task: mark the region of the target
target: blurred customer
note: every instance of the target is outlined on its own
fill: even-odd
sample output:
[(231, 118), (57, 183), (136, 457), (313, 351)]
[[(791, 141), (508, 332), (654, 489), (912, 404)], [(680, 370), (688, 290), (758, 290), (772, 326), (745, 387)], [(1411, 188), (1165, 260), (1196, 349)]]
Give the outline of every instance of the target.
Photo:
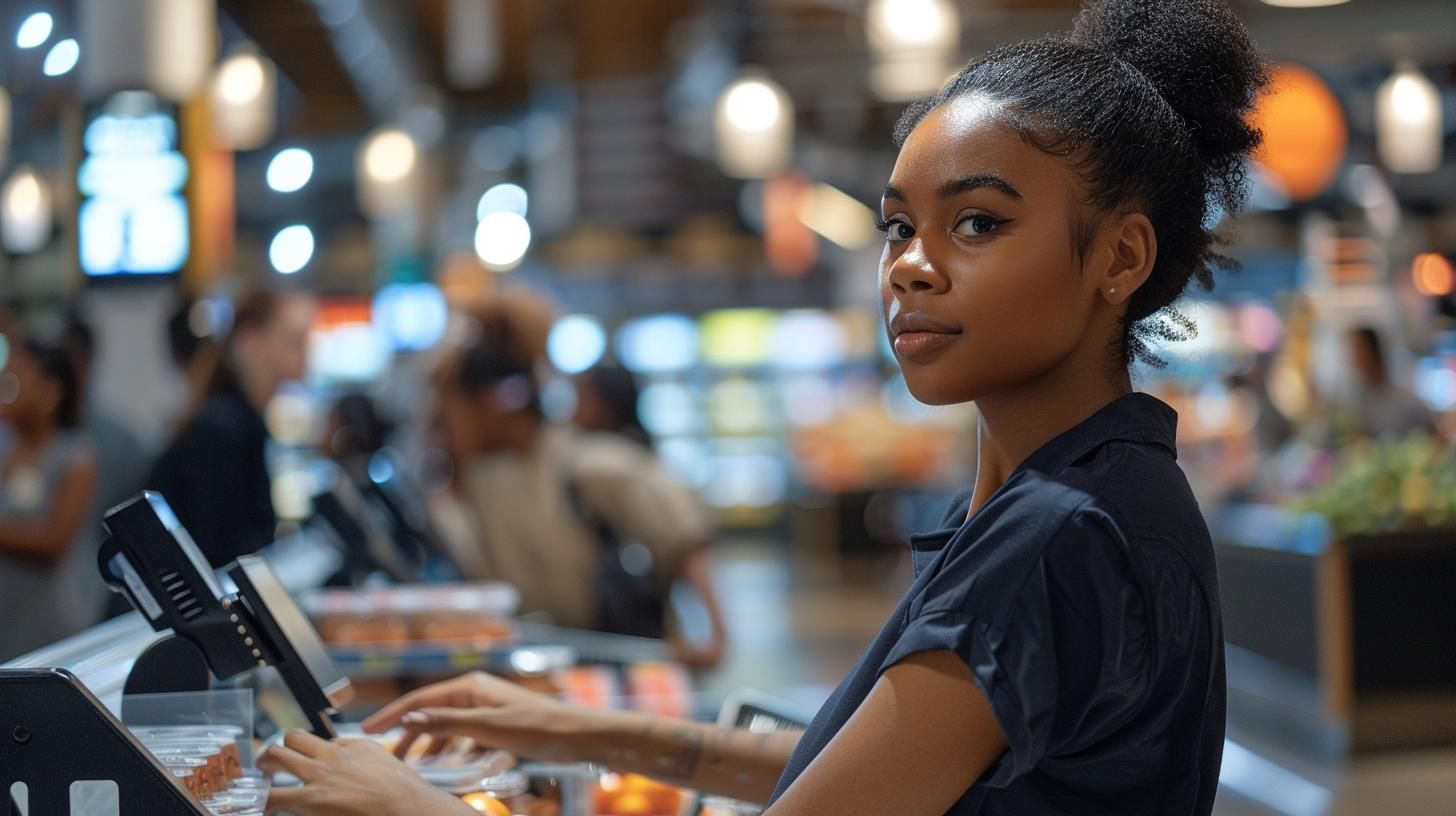
[[(593, 434), (612, 434), (631, 442), (656, 459), (650, 436), (639, 415), (640, 388), (634, 375), (624, 367), (602, 363), (577, 379), (576, 386), (578, 401), (574, 424)], [(710, 639), (707, 644), (682, 655), (686, 662), (701, 662), (713, 665), (721, 661), (727, 640), (726, 627), (722, 610), (712, 586), (712, 564), (705, 547), (690, 552), (684, 559), (680, 571), (684, 581), (695, 589), (704, 606), (711, 628)]]
[(393, 428), (380, 416), (372, 400), (365, 394), (351, 393), (339, 397), (328, 412), (326, 429), (321, 448), (322, 452), (341, 467), (349, 475), (359, 482), (368, 479), (369, 463), (384, 447)]
[(193, 318), (198, 302), (190, 298), (181, 298), (167, 322), (167, 347), (171, 361), (182, 378), (186, 391), (182, 411), (175, 419), (176, 429), (180, 430), (191, 417), (196, 414), (208, 397), (214, 372), (217, 367), (220, 350), (210, 333), (197, 331)]
[(1358, 378), (1358, 387), (1354, 409), (1357, 416), (1357, 433), (1375, 439), (1403, 437), (1414, 432), (1437, 434), (1437, 429), (1430, 411), (1414, 393), (1394, 383), (1391, 378), (1382, 340), (1378, 331), (1370, 326), (1353, 328), (1347, 335), (1350, 363)]
[(356, 569), (361, 565), (372, 571), (383, 570), (397, 580), (443, 579), (459, 573), (446, 557), (446, 550), (430, 519), (430, 508), (425, 496), (388, 444), (395, 425), (380, 414), (373, 399), (364, 394), (352, 393), (339, 397), (328, 413), (327, 424), (320, 450), (339, 467), (331, 491), (335, 507), (321, 507), (316, 499), (315, 508), (331, 526), (339, 520), (329, 518), (329, 512), (344, 512), (350, 517), (338, 526), (353, 527), (354, 541), (343, 542), (365, 551), (353, 553)]
[[(95, 355), (95, 337), (92, 328), (79, 314), (73, 312), (68, 315), (62, 338), (62, 343), (76, 373), (82, 409), (82, 424), (96, 454), (98, 485), (98, 515), (128, 499), (142, 488), (150, 465), (149, 452), (133, 431), (97, 404), (92, 389)], [(98, 578), (98, 588), (103, 588)]]
[(28, 340), (13, 344), (0, 383), (0, 515), (0, 662), (54, 642), (92, 624), (100, 610), (101, 597), (86, 580), (95, 570), (92, 524), (96, 493), (96, 464), (91, 445), (80, 428), (82, 391), (72, 362), (63, 351)]
[[(670, 592), (675, 582), (688, 584), (712, 611), (719, 607), (708, 576), (707, 546), (712, 531), (704, 509), (693, 493), (675, 481), (645, 447), (612, 434), (584, 433), (550, 424), (541, 412), (529, 332), (504, 312), (482, 315), (476, 335), (439, 372), (442, 430), (457, 462), (459, 489), (478, 529), (480, 559), (490, 577), (511, 583), (521, 591), (523, 613), (544, 613), (560, 625), (649, 637), (667, 636)], [(716, 616), (713, 641), (701, 647), (678, 646), (680, 659), (701, 666), (717, 665), (724, 650), (721, 616)]]
[(1248, 371), (1231, 379), (1231, 386), (1245, 391), (1250, 399), (1253, 412), (1252, 434), (1259, 454), (1265, 457), (1274, 455), (1295, 436), (1295, 426), (1277, 407), (1270, 392), (1270, 372), (1274, 362), (1274, 354), (1260, 353), (1254, 357)]
[(638, 410), (640, 390), (635, 377), (626, 368), (602, 363), (579, 377), (575, 383), (578, 402), (574, 420), (575, 424), (587, 431), (613, 433), (624, 437), (645, 447), (651, 447), (650, 437), (641, 420)]
[(219, 353), (203, 403), (162, 456), (147, 485), (164, 496), (214, 567), (272, 543), (277, 522), (272, 501), (271, 480), (266, 457), (269, 435), (262, 413), (284, 382), (302, 379), (306, 374), (308, 338), (313, 311), (312, 301), (302, 297), (260, 293), (243, 298), (236, 307), (231, 330)]

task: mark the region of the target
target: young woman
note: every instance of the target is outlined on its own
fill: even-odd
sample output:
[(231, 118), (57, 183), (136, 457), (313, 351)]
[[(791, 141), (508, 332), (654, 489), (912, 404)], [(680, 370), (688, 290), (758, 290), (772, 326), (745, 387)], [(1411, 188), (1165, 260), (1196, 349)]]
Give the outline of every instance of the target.
[[(897, 132), (901, 150), (881, 203), (887, 238), (879, 274), (887, 325), (911, 391), (926, 403), (976, 401), (981, 417), (977, 483), (940, 531), (915, 541), (916, 580), (880, 636), (802, 736), (753, 735), (626, 714), (580, 712), (477, 675), (408, 695), (366, 723), (376, 730), (403, 724), (415, 735), (466, 735), (531, 756), (587, 759), (750, 800), (770, 802), (768, 814), (1209, 814), (1217, 787), (1224, 729), (1224, 674), (1219, 602), (1209, 535), (1175, 457), (1175, 415), (1163, 403), (1132, 391), (1128, 363), (1149, 353), (1148, 338), (1176, 335), (1186, 322), (1166, 311), (1193, 280), (1208, 286), (1218, 257), (1205, 223), (1211, 203), (1232, 211), (1243, 199), (1243, 163), (1259, 138), (1244, 119), (1265, 80), (1265, 68), (1245, 30), (1223, 0), (1099, 0), (1085, 9), (1070, 37), (1022, 43), (993, 53), (962, 70), (933, 100), (910, 109)], [(365, 775), (360, 769), (392, 767), (377, 749), (294, 738), (266, 759), (310, 781), (303, 789), (275, 791), (276, 805), (303, 814), (404, 813), (421, 786), (399, 773)], [(369, 808), (349, 809), (349, 796), (366, 798)]]
[(308, 335), (313, 315), (313, 302), (305, 297), (259, 293), (242, 298), (236, 306), (231, 330), (217, 357), (205, 400), (161, 457), (146, 485), (164, 496), (214, 566), (221, 566), (241, 555), (252, 553), (273, 542), (277, 522), (272, 502), (271, 480), (266, 457), (269, 435), (262, 413), (284, 382), (303, 379), (307, 366)]
[(59, 640), (95, 622), (104, 597), (90, 579), (95, 570), (91, 531), (97, 484), (95, 455), (80, 426), (83, 388), (65, 352), (33, 341), (23, 341), (12, 346), (0, 380), (0, 622), (0, 662)]

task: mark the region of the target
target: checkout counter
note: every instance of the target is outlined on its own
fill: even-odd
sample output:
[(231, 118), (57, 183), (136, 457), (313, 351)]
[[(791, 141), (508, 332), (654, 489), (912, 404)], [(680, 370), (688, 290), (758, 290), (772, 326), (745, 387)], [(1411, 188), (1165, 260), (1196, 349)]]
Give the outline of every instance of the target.
[[(323, 590), (318, 586), (339, 572), (340, 556), (306, 537), (282, 540), (261, 555), (245, 557), (214, 574), (160, 496), (146, 493), (107, 514), (108, 539), (98, 558), (105, 578), (138, 609), (0, 667), (0, 816), (261, 816), (270, 782), (248, 768), (252, 754), (283, 729), (302, 726), (328, 738), (353, 728), (348, 722), (418, 684), (481, 668), (589, 705), (624, 704), (661, 714), (703, 717), (684, 671), (668, 663), (663, 642), (569, 630), (512, 618), (514, 591), (498, 586), (406, 586)], [(680, 816), (707, 812), (694, 796), (640, 780), (615, 778), (591, 766), (513, 765), (510, 757), (474, 756), (458, 759), (452, 769), (421, 768), (426, 778), (461, 794), (501, 796), (516, 813), (537, 794), (548, 803), (529, 812), (578, 816)], [(718, 721), (762, 728), (796, 724), (770, 701), (749, 695), (731, 699)], [(652, 809), (615, 810), (609, 792), (624, 789), (655, 791)], [(477, 623), (467, 631), (460, 629), (461, 616)]]

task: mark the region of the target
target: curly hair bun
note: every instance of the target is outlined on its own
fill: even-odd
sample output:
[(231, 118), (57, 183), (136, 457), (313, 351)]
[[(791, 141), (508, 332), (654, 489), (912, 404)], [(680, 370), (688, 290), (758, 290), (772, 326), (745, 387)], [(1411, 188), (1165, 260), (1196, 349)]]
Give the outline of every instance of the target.
[(1199, 154), (1213, 169), (1214, 193), (1234, 199), (1220, 202), (1234, 209), (1242, 197), (1241, 183), (1234, 190), (1221, 183), (1225, 164), (1241, 161), (1260, 142), (1260, 134), (1248, 124), (1248, 116), (1268, 78), (1267, 65), (1244, 24), (1224, 0), (1094, 0), (1083, 7), (1070, 36), (1073, 43), (1109, 53), (1136, 68), (1147, 77), (1173, 109), (1186, 121)]

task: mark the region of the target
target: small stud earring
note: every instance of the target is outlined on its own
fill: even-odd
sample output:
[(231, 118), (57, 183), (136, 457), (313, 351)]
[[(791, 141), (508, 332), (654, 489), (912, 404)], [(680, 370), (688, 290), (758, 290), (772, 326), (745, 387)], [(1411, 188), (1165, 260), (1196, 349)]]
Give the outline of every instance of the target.
[(1109, 289), (1109, 295), (1116, 295), (1118, 291), (1116, 287), (1114, 287)]

